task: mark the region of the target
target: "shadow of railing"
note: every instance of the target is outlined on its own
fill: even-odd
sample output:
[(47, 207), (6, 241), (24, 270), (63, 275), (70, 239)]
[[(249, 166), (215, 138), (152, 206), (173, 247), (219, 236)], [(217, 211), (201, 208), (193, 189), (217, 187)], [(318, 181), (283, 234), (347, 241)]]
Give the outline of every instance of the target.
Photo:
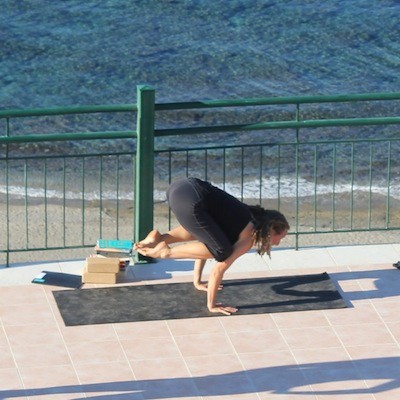
[(185, 377), (135, 380), (125, 380), (118, 382), (111, 382), (58, 386), (38, 388), (0, 391), (0, 398), (5, 399), (19, 398), (23, 396), (40, 396), (70, 394), (76, 394), (75, 399), (84, 398), (86, 393), (92, 399), (155, 399), (184, 398), (196, 396), (230, 396), (260, 393), (296, 396), (302, 397), (306, 395), (331, 395), (344, 396), (382, 393), (398, 389), (400, 385), (400, 357), (375, 358), (319, 363), (310, 363), (260, 368), (243, 371), (194, 377)]

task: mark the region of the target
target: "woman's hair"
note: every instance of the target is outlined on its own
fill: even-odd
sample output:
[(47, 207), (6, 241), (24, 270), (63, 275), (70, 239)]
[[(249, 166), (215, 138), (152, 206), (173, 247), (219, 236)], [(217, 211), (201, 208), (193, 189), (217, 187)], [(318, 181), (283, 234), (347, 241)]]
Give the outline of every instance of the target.
[(262, 255), (266, 252), (270, 257), (271, 245), (271, 233), (279, 234), (289, 230), (290, 227), (284, 215), (278, 211), (272, 210), (267, 210), (258, 205), (253, 206), (249, 206), (249, 208), (253, 218), (253, 222), (255, 226), (254, 235), (254, 243), (257, 250), (258, 254)]

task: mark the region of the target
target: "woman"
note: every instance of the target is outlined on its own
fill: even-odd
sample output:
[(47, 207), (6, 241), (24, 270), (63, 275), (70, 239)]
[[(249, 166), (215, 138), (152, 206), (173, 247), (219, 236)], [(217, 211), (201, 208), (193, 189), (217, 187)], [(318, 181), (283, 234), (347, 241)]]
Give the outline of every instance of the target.
[[(194, 278), (194, 284), (198, 290), (207, 290), (207, 305), (210, 312), (229, 315), (237, 311), (236, 307), (225, 306), (216, 303), (217, 292), (221, 287), (222, 278), (225, 272), (237, 258), (246, 253), (255, 245), (260, 256), (266, 253), (270, 255), (271, 245), (278, 245), (286, 235), (290, 227), (286, 219), (279, 211), (265, 210), (259, 206), (248, 206), (229, 194), (205, 181), (195, 178), (187, 178), (172, 183), (167, 192), (167, 198), (171, 209), (179, 222), (180, 226), (164, 234), (156, 230), (151, 231), (145, 239), (135, 244), (134, 249), (142, 255), (154, 258), (169, 258), (173, 259), (190, 258), (195, 259)], [(201, 284), (201, 276), (206, 260), (214, 257), (217, 261), (210, 274), (208, 285)], [(172, 247), (168, 245), (180, 242), (186, 242)]]

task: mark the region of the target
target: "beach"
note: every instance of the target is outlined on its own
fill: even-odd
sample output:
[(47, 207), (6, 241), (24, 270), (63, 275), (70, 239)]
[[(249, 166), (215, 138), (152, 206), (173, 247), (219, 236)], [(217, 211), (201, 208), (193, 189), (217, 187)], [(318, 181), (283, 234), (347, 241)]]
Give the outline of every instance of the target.
[[(38, 201), (33, 204), (26, 205), (17, 202), (9, 205), (9, 248), (21, 250), (27, 248), (31, 250), (11, 252), (9, 264), (83, 259), (93, 253), (93, 246), (99, 238), (116, 239), (134, 239), (134, 215), (133, 202), (124, 201), (117, 205), (112, 201), (93, 201), (84, 203), (74, 202), (67, 203), (53, 202), (42, 204)], [(291, 226), (291, 233), (297, 229), (300, 233), (297, 244), (299, 248), (322, 246), (358, 245), (369, 244), (387, 244), (400, 242), (400, 231), (385, 230), (386, 218), (386, 198), (380, 194), (371, 196), (364, 194), (357, 195), (352, 205), (347, 195), (337, 196), (335, 210), (332, 209), (332, 196), (326, 195), (317, 197), (318, 202), (313, 196), (301, 198), (298, 204), (291, 198), (282, 198), (279, 203), (280, 210), (287, 218)], [(154, 227), (163, 232), (177, 225), (173, 217), (169, 226), (168, 204), (162, 201), (156, 203), (154, 209)], [(0, 248), (6, 249), (7, 217), (7, 207), (3, 201), (0, 205)], [(400, 207), (400, 200), (390, 199), (390, 224), (395, 227), (400, 225), (398, 213), (394, 211)], [(281, 243), (280, 248), (296, 248), (296, 235), (290, 234)], [(262, 205), (266, 208), (278, 208), (278, 202), (271, 200)], [(367, 229), (368, 227), (380, 230), (365, 232), (344, 232), (353, 229)], [(70, 247), (66, 249), (52, 250), (34, 250), (47, 247)], [(5, 252), (0, 260), (1, 268), (5, 263)], [(251, 204), (254, 200), (247, 199), (243, 201)], [(296, 208), (298, 208), (298, 221), (296, 222)], [(316, 230), (324, 232), (316, 235)], [(82, 244), (87, 247), (80, 248)]]

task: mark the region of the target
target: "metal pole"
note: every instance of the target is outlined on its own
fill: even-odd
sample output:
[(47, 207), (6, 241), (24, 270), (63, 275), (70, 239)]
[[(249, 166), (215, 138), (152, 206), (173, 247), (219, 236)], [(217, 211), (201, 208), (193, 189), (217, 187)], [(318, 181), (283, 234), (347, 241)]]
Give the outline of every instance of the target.
[[(137, 139), (136, 162), (135, 197), (135, 203), (134, 224), (135, 228), (134, 235), (134, 241), (136, 242), (144, 238), (153, 228), (153, 208), (154, 200), (153, 196), (154, 184), (154, 146), (155, 94), (154, 88), (145, 85), (141, 85), (137, 87), (137, 105), (138, 109), (137, 120)], [(135, 262), (140, 263), (145, 263), (150, 262), (153, 260), (139, 254), (135, 254)]]

